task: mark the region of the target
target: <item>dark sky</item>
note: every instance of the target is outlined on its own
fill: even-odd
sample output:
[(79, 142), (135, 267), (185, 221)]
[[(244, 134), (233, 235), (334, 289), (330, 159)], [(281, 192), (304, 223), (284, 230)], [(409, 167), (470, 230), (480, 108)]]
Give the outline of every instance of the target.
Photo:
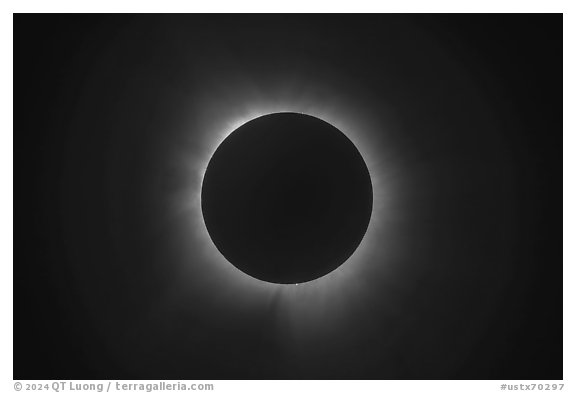
[[(562, 15), (556, 15), (60, 15), (14, 15), (14, 379), (562, 379)], [(272, 109), (323, 114), (354, 141), (365, 158), (374, 184), (374, 207), (371, 224), (360, 254), (317, 283), (288, 290), (256, 283), (225, 265), (202, 230), (196, 197), (207, 160), (224, 133), (223, 126)]]

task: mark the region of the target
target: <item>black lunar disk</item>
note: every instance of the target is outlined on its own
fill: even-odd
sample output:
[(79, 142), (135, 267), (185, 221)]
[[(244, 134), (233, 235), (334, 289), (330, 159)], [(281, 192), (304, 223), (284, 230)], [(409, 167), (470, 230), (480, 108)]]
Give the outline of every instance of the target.
[(326, 122), (312, 116), (295, 113), (275, 113), (251, 120), (230, 134), (218, 147), (208, 165), (202, 185), (202, 210), (207, 229), (215, 245), (225, 258), (242, 271), (255, 278), (269, 282), (285, 284), (307, 282), (323, 276), (337, 268), (349, 258), (360, 244), (369, 224), (372, 208), (372, 185), (367, 167), (361, 155), (352, 142), (340, 131)]

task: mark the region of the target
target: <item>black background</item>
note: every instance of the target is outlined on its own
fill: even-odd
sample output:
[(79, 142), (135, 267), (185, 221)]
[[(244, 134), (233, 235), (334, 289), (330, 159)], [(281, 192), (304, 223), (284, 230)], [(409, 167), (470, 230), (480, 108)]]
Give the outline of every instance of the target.
[[(366, 379), (562, 379), (562, 15), (184, 15), (144, 16), (14, 15), (14, 210), (14, 379), (40, 379), (359, 378)], [(174, 269), (167, 268), (181, 251), (170, 242), (175, 230), (162, 215), (167, 195), (183, 186), (185, 175), (167, 164), (177, 132), (179, 96), (170, 93), (186, 83), (186, 96), (197, 103), (189, 117), (200, 119), (203, 99), (223, 75), (235, 75), (253, 81), (261, 89), (273, 89), (286, 72), (296, 76), (290, 83), (328, 82), (366, 112), (377, 114), (392, 108), (398, 128), (370, 127), (375, 148), (392, 154), (395, 166), (385, 170), (397, 174), (395, 252), (405, 274), (397, 282), (399, 296), (391, 300), (377, 268), (367, 281), (360, 307), (340, 326), (320, 326), (298, 352), (287, 351), (269, 325), (268, 311), (248, 307), (231, 310), (218, 306), (224, 289), (215, 284), (207, 291), (200, 269), (190, 281), (191, 311), (175, 302), (157, 315), (141, 316), (175, 280)], [(200, 124), (191, 130), (190, 154), (195, 155), (194, 136), (202, 133)], [(387, 147), (380, 146), (379, 134), (389, 134)], [(374, 263), (381, 263), (375, 244)], [(391, 315), (384, 306), (394, 304)]]

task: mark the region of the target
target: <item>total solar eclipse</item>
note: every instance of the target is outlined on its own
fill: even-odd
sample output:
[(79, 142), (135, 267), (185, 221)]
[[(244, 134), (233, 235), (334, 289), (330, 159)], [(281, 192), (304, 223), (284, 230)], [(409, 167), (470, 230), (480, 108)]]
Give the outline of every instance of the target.
[(310, 281), (326, 275), (340, 266), (352, 255), (361, 242), (369, 224), (373, 200), (370, 174), (360, 153), (352, 142), (338, 129), (326, 122), (312, 116), (296, 113), (275, 113), (253, 119), (232, 132), (218, 147), (209, 162), (202, 185), (201, 201), (204, 220), (212, 241), (225, 258), (243, 272), (257, 279), (274, 283), (291, 284)]

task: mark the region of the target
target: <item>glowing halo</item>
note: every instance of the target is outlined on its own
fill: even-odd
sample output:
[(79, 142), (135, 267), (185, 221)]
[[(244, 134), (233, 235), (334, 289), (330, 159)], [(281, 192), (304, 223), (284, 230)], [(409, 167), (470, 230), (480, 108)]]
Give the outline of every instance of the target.
[[(182, 261), (180, 278), (184, 287), (187, 274), (204, 274), (204, 282), (227, 288), (222, 298), (231, 306), (252, 307), (256, 304), (274, 304), (282, 308), (284, 317), (291, 319), (288, 315), (304, 316), (308, 321), (346, 317), (346, 310), (353, 309), (365, 289), (363, 284), (375, 270), (390, 272), (394, 271), (394, 261), (383, 261), (381, 248), (386, 247), (384, 234), (387, 230), (386, 221), (395, 219), (398, 214), (390, 204), (394, 192), (396, 176), (387, 176), (385, 169), (392, 167), (391, 157), (374, 144), (374, 139), (386, 141), (386, 133), (380, 119), (374, 119), (368, 114), (358, 110), (358, 105), (351, 105), (342, 94), (334, 94), (332, 100), (317, 100), (311, 92), (309, 96), (301, 92), (294, 98), (279, 89), (276, 96), (269, 99), (261, 94), (256, 94), (248, 89), (239, 88), (226, 91), (222, 96), (227, 97), (226, 106), (216, 99), (218, 94), (209, 95), (205, 100), (200, 100), (206, 119), (197, 122), (204, 126), (201, 132), (194, 128), (195, 135), (188, 142), (177, 146), (178, 165), (185, 165), (191, 180), (185, 189), (175, 197), (172, 203), (173, 214), (185, 214), (187, 224), (184, 233), (195, 241), (193, 246), (189, 245), (188, 255), (195, 253), (201, 257), (192, 264)], [(292, 112), (308, 114), (328, 122), (340, 130), (351, 140), (363, 157), (370, 173), (373, 190), (372, 217), (362, 241), (352, 256), (339, 268), (324, 277), (298, 285), (282, 285), (256, 280), (237, 269), (222, 256), (213, 243), (207, 231), (202, 215), (200, 199), (202, 181), (211, 156), (226, 137), (244, 123), (267, 113)], [(385, 281), (391, 280), (391, 273)]]

